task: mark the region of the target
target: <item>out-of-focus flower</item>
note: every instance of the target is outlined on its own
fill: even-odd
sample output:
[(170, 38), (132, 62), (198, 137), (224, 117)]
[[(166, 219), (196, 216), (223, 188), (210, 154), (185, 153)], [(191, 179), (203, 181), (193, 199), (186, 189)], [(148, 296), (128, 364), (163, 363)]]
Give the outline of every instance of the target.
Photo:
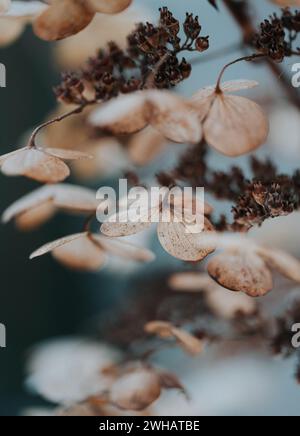
[(119, 357), (118, 353), (114, 349), (103, 344), (82, 339), (63, 339), (48, 342), (37, 347), (33, 352), (28, 365), (28, 376), (27, 383), (30, 388), (46, 399), (55, 403), (68, 405), (85, 400), (89, 396), (94, 395), (108, 388), (111, 382), (110, 376), (103, 371), (105, 368), (115, 363)]
[(35, 20), (33, 25), (35, 33), (41, 38), (48, 41), (59, 40), (73, 35), (84, 29), (92, 20), (97, 12), (108, 14), (114, 14), (120, 12), (125, 9), (130, 5), (132, 0), (84, 0), (52, 0), (52, 1), (48, 8)]
[(220, 88), (213, 86), (202, 89), (193, 96), (191, 100), (185, 100), (169, 92), (153, 90), (140, 91), (126, 95), (122, 95), (101, 106), (91, 113), (89, 120), (91, 124), (115, 134), (127, 134), (136, 132), (143, 129), (149, 124), (168, 139), (175, 142), (197, 144), (204, 137), (206, 141), (220, 152), (228, 156), (239, 156), (254, 150), (267, 139), (269, 128), (269, 123), (261, 107), (256, 103), (244, 97), (227, 94), (257, 86), (257, 82), (241, 80), (223, 83)]
[(71, 213), (79, 213), (88, 214), (96, 211), (101, 206), (96, 199), (96, 191), (82, 187), (66, 184), (57, 184), (44, 186), (23, 197), (11, 205), (2, 215), (2, 220), (5, 224), (15, 218), (17, 227), (22, 230), (31, 230), (41, 225), (51, 218), (56, 212), (61, 210)]
[(0, 6), (0, 46), (5, 46), (14, 42), (18, 38), (25, 28), (26, 25), (32, 23), (32, 21), (46, 9), (47, 5), (39, 1), (11, 1), (3, 0)]
[(40, 182), (49, 183), (55, 183), (60, 182), (67, 178), (70, 174), (70, 169), (63, 161), (91, 158), (91, 156), (79, 151), (49, 148), (25, 147), (13, 152), (0, 156), (0, 165), (2, 173), (9, 176), (24, 176)]
[(160, 371), (154, 368), (138, 362), (120, 369), (119, 373), (108, 391), (107, 398), (108, 402), (122, 410), (143, 411), (154, 403), (161, 395), (163, 389), (176, 389), (184, 392), (183, 387), (177, 378), (177, 377), (170, 373)]
[(223, 252), (214, 256), (208, 263), (207, 268), (210, 275), (218, 284), (232, 291), (239, 292), (243, 292), (252, 297), (262, 297), (271, 291), (273, 287), (272, 275), (270, 269), (275, 269), (282, 275), (289, 279), (299, 283), (300, 281), (300, 261), (282, 250), (277, 250), (259, 245), (249, 238), (241, 235), (229, 234), (215, 234), (210, 236), (206, 234), (203, 236), (202, 241), (205, 245), (214, 243), (216, 247), (224, 250)]
[(226, 156), (239, 156), (254, 150), (265, 142), (267, 138), (269, 130), (269, 125), (268, 120), (262, 109), (258, 104), (247, 98), (227, 94), (230, 93), (252, 88), (259, 84), (253, 81), (237, 80), (238, 81), (224, 82), (219, 89), (213, 86), (202, 89), (192, 97), (192, 101), (203, 125), (203, 134), (207, 143)]
[(104, 104), (102, 104), (91, 113), (89, 120), (92, 125), (111, 132), (115, 134), (128, 134), (135, 133), (143, 129), (149, 124), (156, 129), (168, 139), (180, 143), (186, 142), (196, 144), (201, 140), (202, 134), (202, 129), (196, 113), (192, 111), (192, 105), (187, 101), (167, 91), (147, 90), (122, 95)]
[[(181, 260), (188, 261), (198, 261), (202, 260), (209, 254), (213, 252), (215, 247), (211, 245), (203, 246), (200, 239), (208, 232), (214, 232), (213, 226), (207, 218), (203, 216), (203, 220), (204, 228), (196, 222), (193, 213), (197, 200), (193, 197), (188, 202), (186, 197), (183, 204), (182, 194), (178, 197), (167, 190), (161, 190), (160, 196), (151, 199), (151, 205), (148, 204), (148, 200), (152, 195), (142, 195), (140, 201), (135, 202), (132, 211), (135, 216), (135, 210), (140, 210), (141, 213), (138, 219), (130, 220), (130, 215), (131, 211), (126, 209), (109, 217), (107, 221), (102, 224), (101, 228), (101, 232), (108, 237), (121, 237), (133, 235), (150, 228), (153, 223), (158, 223), (157, 228), (157, 234), (162, 247), (171, 255)], [(207, 215), (211, 210), (210, 205), (204, 205), (203, 215)], [(127, 203), (130, 205), (130, 198)]]
[(137, 22), (150, 20), (150, 15), (141, 8), (134, 8), (132, 7), (116, 15), (109, 15), (97, 14), (91, 23), (82, 31), (76, 35), (70, 37), (58, 42), (54, 49), (57, 60), (62, 67), (69, 69), (75, 69), (83, 65), (90, 56), (94, 56), (97, 51), (102, 48), (106, 48), (107, 44), (113, 40), (121, 49), (125, 49), (127, 45), (127, 37), (134, 29)]
[(179, 346), (183, 348), (186, 352), (194, 356), (199, 354), (203, 351), (204, 343), (188, 332), (171, 324), (171, 323), (163, 321), (153, 321), (145, 324), (145, 329), (146, 333), (158, 336), (163, 339), (175, 339)]
[(30, 260), (46, 254), (51, 253), (54, 258), (66, 267), (81, 271), (97, 271), (106, 265), (107, 255), (113, 255), (123, 257), (129, 261), (146, 262), (151, 262), (154, 258), (154, 254), (150, 251), (119, 240), (108, 238), (104, 236), (87, 232), (71, 235), (45, 245), (33, 253), (30, 257)]
[(236, 314), (250, 315), (255, 313), (257, 308), (256, 301), (245, 294), (231, 292), (217, 284), (216, 282), (205, 273), (192, 272), (194, 273), (183, 273), (175, 274), (170, 278), (169, 283), (170, 287), (176, 291), (203, 293), (207, 304), (214, 313), (219, 317), (226, 319), (230, 319), (234, 318)]

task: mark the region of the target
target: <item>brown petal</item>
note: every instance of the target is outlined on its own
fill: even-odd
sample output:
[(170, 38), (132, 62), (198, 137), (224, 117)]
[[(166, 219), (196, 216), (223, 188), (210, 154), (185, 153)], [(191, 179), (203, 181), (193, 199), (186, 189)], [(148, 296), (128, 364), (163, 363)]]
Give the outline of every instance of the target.
[(105, 265), (106, 261), (106, 256), (103, 250), (88, 237), (84, 237), (75, 239), (53, 250), (52, 254), (55, 259), (68, 268), (80, 271), (98, 271)]
[(67, 165), (59, 159), (46, 154), (36, 149), (24, 149), (10, 157), (6, 158), (1, 168), (3, 173), (10, 176), (16, 176), (21, 175), (26, 176), (40, 182), (51, 183), (60, 182), (70, 175), (70, 171)]
[(132, 136), (129, 142), (128, 147), (129, 156), (132, 162), (136, 165), (142, 166), (146, 165), (150, 163), (164, 150), (166, 146), (165, 137), (151, 127), (149, 127)]
[(2, 222), (6, 223), (17, 216), (37, 207), (44, 203), (48, 202), (49, 200), (53, 199), (53, 191), (51, 186), (44, 186), (26, 195), (14, 203), (8, 208), (4, 212), (2, 216)]
[(244, 97), (219, 94), (215, 98), (204, 123), (204, 134), (206, 139), (209, 144), (225, 155), (230, 156), (237, 156), (242, 155), (254, 150), (265, 142), (267, 138), (269, 130), (269, 124), (266, 116), (261, 107), (254, 102)]
[(50, 200), (47, 201), (21, 214), (16, 217), (16, 225), (19, 230), (24, 231), (30, 231), (35, 229), (39, 227), (53, 217), (57, 209), (53, 206), (53, 202)]
[(159, 376), (152, 371), (144, 369), (138, 369), (138, 370), (122, 375), (112, 386), (110, 393), (110, 401), (116, 406), (121, 409), (128, 410), (141, 411), (145, 409), (160, 397), (161, 393), (161, 386)]
[(170, 338), (174, 337), (181, 347), (187, 352), (192, 355), (196, 355), (203, 351), (203, 343), (195, 337), (189, 333), (172, 325), (171, 323), (162, 321), (153, 321), (146, 324), (144, 328), (147, 333), (157, 335), (162, 338)]
[[(109, 237), (121, 237), (134, 235), (150, 228), (152, 224), (149, 222), (138, 222), (134, 223), (128, 222), (122, 223), (117, 221), (123, 217), (127, 216), (127, 211), (125, 211), (113, 216), (107, 221), (102, 224), (100, 229), (102, 234)], [(112, 222), (116, 220), (117, 222)], [(148, 214), (148, 210), (146, 213)]]
[(200, 261), (202, 260), (215, 250), (215, 248), (209, 244), (201, 244), (201, 238), (206, 232), (213, 231), (213, 228), (207, 219), (205, 219), (205, 223), (206, 231), (199, 234), (190, 233), (185, 222), (159, 222), (157, 231), (159, 240), (164, 249), (171, 255), (178, 259), (185, 261)]
[(113, 14), (118, 13), (124, 10), (129, 7), (132, 2), (132, 0), (87, 0), (89, 3), (92, 9), (93, 9), (97, 12), (108, 14)]
[(64, 237), (44, 245), (33, 253), (31, 254), (30, 259), (34, 259), (34, 258), (42, 256), (54, 250), (55, 249), (60, 247), (73, 241), (77, 239), (84, 238), (87, 236), (87, 233), (77, 233), (79, 234), (75, 234), (68, 236)]
[(73, 211), (84, 212), (91, 212), (96, 211), (98, 206), (98, 202), (96, 198), (96, 192), (90, 189), (79, 186), (72, 185), (68, 184), (58, 184), (54, 186), (53, 185), (52, 190), (54, 199), (54, 203), (56, 207), (63, 209), (68, 209)]
[(287, 278), (296, 282), (300, 283), (300, 262), (298, 259), (282, 250), (276, 249), (274, 248), (270, 249), (262, 247), (258, 247), (258, 254), (263, 257), (265, 261), (270, 267), (275, 269), (281, 274)]
[(87, 159), (91, 159), (94, 157), (84, 152), (66, 149), (54, 148), (45, 148), (40, 151), (42, 151), (50, 155), (58, 158), (64, 160), (76, 160)]
[(122, 95), (106, 103), (101, 105), (91, 113), (89, 120), (92, 125), (109, 131), (115, 134), (124, 134), (135, 133), (147, 126), (148, 120), (148, 108), (145, 97), (145, 93), (139, 91), (134, 93)]
[(92, 237), (95, 242), (104, 250), (113, 255), (125, 258), (125, 259), (140, 262), (150, 262), (155, 259), (155, 255), (149, 250), (133, 245), (122, 240), (115, 239), (109, 238), (105, 236), (99, 235), (94, 234)]
[(272, 275), (264, 262), (257, 254), (250, 252), (225, 252), (214, 257), (208, 264), (208, 272), (215, 281), (222, 286), (232, 291), (243, 292), (252, 297), (260, 297), (265, 295), (272, 290), (273, 285), (272, 280)]
[(147, 95), (151, 108), (151, 112), (150, 119), (151, 125), (167, 138), (172, 141), (180, 143), (198, 144), (201, 140), (203, 135), (202, 128), (198, 115), (191, 105), (187, 102), (175, 95), (165, 91), (149, 91)]
[(93, 19), (95, 12), (90, 9), (87, 2), (80, 0), (52, 0), (51, 4), (47, 10), (45, 11), (35, 20), (33, 28), (36, 35), (45, 40), (50, 41), (59, 40), (75, 34), (79, 32), (87, 26)]

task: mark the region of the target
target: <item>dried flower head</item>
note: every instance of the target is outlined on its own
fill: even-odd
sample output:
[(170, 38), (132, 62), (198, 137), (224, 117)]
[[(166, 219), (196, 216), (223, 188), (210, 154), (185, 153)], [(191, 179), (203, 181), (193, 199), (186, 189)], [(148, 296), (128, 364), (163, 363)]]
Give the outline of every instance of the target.
[(0, 156), (0, 165), (2, 173), (9, 176), (25, 176), (40, 182), (47, 183), (55, 183), (60, 182), (67, 178), (70, 174), (69, 167), (64, 162), (64, 160), (71, 161), (81, 159), (91, 158), (91, 156), (83, 152), (59, 149), (30, 147), (27, 146), (13, 152)]

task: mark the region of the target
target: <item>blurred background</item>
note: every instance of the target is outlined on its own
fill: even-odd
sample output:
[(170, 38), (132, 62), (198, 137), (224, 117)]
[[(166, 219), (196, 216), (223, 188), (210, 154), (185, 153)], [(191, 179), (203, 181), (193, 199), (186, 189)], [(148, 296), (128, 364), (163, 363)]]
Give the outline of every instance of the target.
[[(160, 275), (178, 268), (180, 264), (161, 251), (154, 236), (147, 235), (149, 245), (158, 255), (158, 260), (150, 267), (122, 269), (112, 264), (107, 271), (92, 275), (71, 272), (56, 264), (49, 255), (33, 263), (28, 260), (29, 254), (42, 244), (77, 230), (81, 219), (60, 215), (40, 229), (29, 234), (17, 232), (13, 225), (0, 226), (0, 275), (1, 279), (0, 322), (7, 326), (7, 349), (0, 349), (0, 415), (16, 415), (26, 407), (44, 404), (39, 398), (27, 393), (24, 387), (26, 357), (29, 349), (35, 344), (49, 338), (88, 334), (93, 330), (95, 319), (100, 320), (126, 303), (126, 297), (133, 287), (139, 287), (142, 293), (141, 277), (146, 286), (154, 274)], [(251, 353), (245, 355), (228, 357), (222, 364), (218, 364), (213, 353), (201, 361), (201, 369), (198, 363), (177, 355), (175, 360), (168, 355), (162, 356), (162, 363), (172, 370), (183, 371), (187, 380), (199, 397), (199, 402), (186, 409), (186, 414), (223, 414), (227, 415), (252, 414), (258, 415), (299, 414), (300, 389), (293, 380), (293, 362), (276, 360)], [(23, 145), (24, 135), (47, 117), (56, 105), (52, 87), (59, 82), (61, 66), (58, 61), (56, 45), (43, 42), (34, 36), (29, 26), (22, 36), (9, 47), (0, 48), (0, 61), (7, 67), (7, 89), (0, 89), (0, 135), (1, 155)], [(277, 140), (267, 145), (258, 153), (275, 158), (284, 171), (299, 166), (300, 141), (299, 130), (299, 117), (287, 104), (275, 79), (270, 76), (265, 68), (244, 63), (235, 66), (227, 72), (226, 79), (257, 79), (261, 84), (260, 90), (256, 91), (256, 98), (275, 96), (277, 111), (273, 113), (275, 129), (281, 121), (282, 138), (288, 131), (294, 146), (290, 154), (286, 152), (286, 144), (279, 145), (278, 131), (270, 134)], [(203, 34), (210, 34), (211, 51), (233, 46), (239, 41), (240, 33), (230, 16), (221, 7), (218, 13), (204, 0), (189, 0), (185, 2), (170, 0), (135, 0), (136, 14), (142, 21), (143, 15), (157, 17), (157, 9), (163, 5), (169, 6), (179, 19), (184, 17), (186, 10), (197, 13), (203, 26)], [(233, 51), (229, 54), (201, 63), (195, 67), (191, 78), (182, 84), (179, 91), (187, 96), (203, 86), (213, 84), (221, 67), (240, 53)], [(7, 178), (0, 174), (1, 212), (14, 201), (39, 185), (22, 178)], [(293, 219), (293, 231), (283, 232), (281, 225), (264, 233), (276, 234), (278, 245), (292, 246), (292, 251), (300, 256), (297, 220)], [(269, 1), (251, 0), (257, 13), (257, 22), (276, 8)], [(150, 167), (142, 170), (141, 174), (146, 176), (161, 168), (165, 169), (173, 165), (167, 153)], [(229, 164), (229, 159), (213, 154), (212, 158), (215, 166), (220, 168)], [(178, 405), (174, 398), (163, 410), (172, 414)], [(95, 187), (112, 180), (95, 180), (89, 185)], [(245, 166), (244, 159), (237, 159), (237, 163)], [(290, 121), (294, 116), (295, 120), (292, 131)], [(285, 70), (290, 74), (290, 67), (288, 63)]]

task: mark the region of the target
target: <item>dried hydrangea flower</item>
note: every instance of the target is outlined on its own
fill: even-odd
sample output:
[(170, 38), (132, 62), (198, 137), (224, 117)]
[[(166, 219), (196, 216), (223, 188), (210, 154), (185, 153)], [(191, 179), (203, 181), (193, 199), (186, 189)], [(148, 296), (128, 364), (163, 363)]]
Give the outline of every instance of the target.
[(223, 252), (213, 257), (208, 263), (207, 268), (210, 275), (218, 284), (232, 291), (239, 292), (243, 292), (252, 297), (260, 297), (265, 295), (271, 291), (273, 287), (272, 275), (270, 269), (276, 269), (279, 273), (296, 282), (299, 282), (300, 277), (299, 273), (300, 263), (297, 259), (280, 250), (275, 250), (261, 246), (245, 236), (232, 234), (226, 235), (216, 234), (212, 236), (204, 235), (203, 238), (208, 243), (215, 243), (217, 248), (224, 248)]
[(97, 234), (92, 234), (88, 232), (81, 233), (68, 236), (47, 244), (34, 252), (29, 259), (33, 259), (49, 253), (59, 262), (68, 268), (83, 271), (97, 271), (104, 267), (107, 260), (107, 255), (119, 256), (128, 260), (140, 262), (151, 262), (154, 258), (154, 254), (150, 251), (119, 240), (113, 239)]
[(257, 86), (257, 82), (243, 80), (224, 82), (221, 86), (213, 86), (202, 89), (193, 96), (192, 101), (202, 123), (204, 137), (207, 143), (226, 156), (239, 156), (254, 150), (265, 142), (267, 138), (269, 130), (269, 123), (267, 118), (261, 107), (256, 103), (246, 98), (229, 94), (235, 92)]
[[(176, 204), (176, 196), (169, 194), (167, 189), (164, 193), (149, 204), (147, 199), (144, 205), (144, 197), (141, 198), (141, 202), (136, 202), (136, 211), (139, 207), (142, 213), (138, 220), (130, 221), (130, 210), (125, 210), (111, 216), (101, 225), (101, 232), (108, 237), (121, 237), (133, 235), (150, 228), (153, 223), (158, 223), (157, 228), (157, 234), (162, 247), (171, 255), (181, 260), (188, 261), (200, 261), (214, 251), (215, 247), (210, 244), (201, 243), (202, 236), (208, 232), (214, 232), (214, 227), (204, 215), (204, 229), (194, 222), (193, 209), (193, 200), (189, 204), (181, 205), (182, 198), (180, 195), (180, 204)], [(205, 210), (201, 212), (205, 215), (210, 208), (206, 204)]]
[(168, 139), (180, 143), (190, 143), (195, 144), (201, 141), (202, 135), (202, 129), (196, 113), (192, 111), (192, 107), (189, 102), (167, 91), (151, 90), (146, 90), (122, 95), (106, 103), (101, 105), (91, 113), (89, 120), (91, 125), (116, 134), (126, 134), (135, 133), (143, 129), (149, 124), (156, 129)]
[(35, 20), (33, 28), (37, 36), (48, 41), (59, 40), (76, 34), (89, 25), (97, 12), (108, 14), (112, 14), (120, 12), (125, 9), (130, 5), (132, 0), (84, 0), (52, 0), (52, 1), (48, 8)]
[(6, 223), (14, 219), (18, 228), (22, 230), (30, 230), (35, 228), (46, 222), (49, 219), (59, 210), (75, 213), (79, 213), (88, 214), (96, 211), (99, 206), (101, 207), (96, 199), (96, 192), (87, 188), (67, 184), (46, 185), (26, 195), (14, 203), (4, 211), (2, 218), (2, 222)]
[(25, 176), (34, 180), (45, 183), (55, 183), (60, 182), (67, 178), (70, 174), (70, 168), (65, 164), (64, 160), (68, 161), (91, 158), (91, 156), (79, 151), (68, 150), (49, 148), (25, 147), (13, 152), (0, 156), (0, 165), (2, 173), (9, 176)]
[(169, 285), (174, 291), (185, 292), (202, 293), (209, 308), (214, 312), (216, 316), (226, 319), (230, 319), (235, 318), (236, 314), (251, 315), (255, 313), (257, 309), (257, 305), (255, 300), (244, 294), (240, 293), (234, 293), (219, 285), (206, 273), (194, 272), (189, 272), (185, 273), (180, 273), (172, 275), (169, 280)]
[(45, 4), (39, 1), (14, 1), (10, 2), (3, 0), (2, 10), (0, 8), (0, 46), (5, 46), (14, 42), (20, 35), (24, 30), (26, 25), (30, 23), (48, 7)]
[(195, 356), (203, 352), (204, 343), (198, 339), (194, 336), (188, 332), (180, 328), (175, 327), (175, 326), (168, 322), (162, 321), (153, 321), (146, 324), (144, 328), (146, 333), (158, 336), (163, 339), (169, 339), (173, 338), (177, 341), (178, 345), (182, 347), (185, 351), (193, 356)]
[(119, 359), (119, 353), (111, 347), (100, 343), (78, 338), (67, 338), (48, 342), (36, 347), (33, 351), (29, 361), (27, 370), (28, 374), (27, 384), (34, 391), (46, 399), (54, 403), (65, 405), (72, 405), (108, 388), (111, 383), (110, 375), (105, 373), (104, 369), (113, 364)]

